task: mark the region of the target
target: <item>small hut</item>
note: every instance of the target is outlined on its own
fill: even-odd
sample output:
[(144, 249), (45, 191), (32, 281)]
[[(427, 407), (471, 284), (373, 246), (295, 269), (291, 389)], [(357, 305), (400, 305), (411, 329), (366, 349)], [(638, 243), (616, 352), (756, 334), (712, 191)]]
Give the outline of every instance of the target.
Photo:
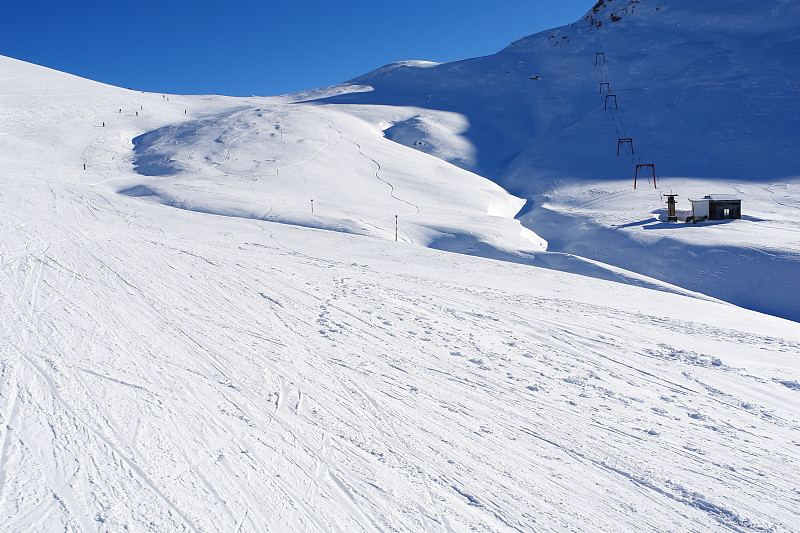
[(712, 220), (741, 219), (741, 199), (730, 195), (711, 194), (699, 199), (690, 199), (692, 206), (692, 221), (697, 222), (704, 220)]

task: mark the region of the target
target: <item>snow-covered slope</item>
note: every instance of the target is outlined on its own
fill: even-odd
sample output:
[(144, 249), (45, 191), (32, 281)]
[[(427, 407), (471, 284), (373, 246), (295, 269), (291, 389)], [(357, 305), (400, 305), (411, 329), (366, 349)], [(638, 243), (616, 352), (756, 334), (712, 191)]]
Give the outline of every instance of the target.
[[(760, 311), (800, 320), (800, 284), (795, 281), (800, 268), (800, 150), (800, 61), (800, 3), (780, 0), (720, 2), (685, 0), (610, 0), (598, 3), (580, 22), (520, 39), (496, 55), (443, 64), (405, 62), (387, 66), (331, 90), (299, 95), (302, 99), (351, 104), (354, 113), (374, 114), (374, 105), (411, 106), (419, 111), (386, 129), (387, 138), (489, 177), (517, 196), (530, 200), (519, 220), (549, 242), (549, 250), (577, 254), (631, 270)], [(661, 224), (667, 208), (659, 192), (677, 192), (680, 210), (691, 209), (688, 200), (717, 192), (742, 197), (744, 220), (698, 227)], [(654, 164), (659, 188), (655, 191), (651, 180), (639, 180), (639, 190), (633, 191), (635, 164)], [(630, 138), (633, 146), (623, 143), (618, 157), (618, 140)]]
[(525, 203), (486, 179), (426, 155), (414, 152), (384, 139), (378, 126), (333, 109), (319, 109), (314, 106), (265, 104), (257, 107), (243, 107), (158, 129), (133, 139), (135, 171), (153, 179), (136, 178), (136, 184), (121, 190), (123, 194), (146, 198), (189, 209), (318, 227), (394, 239), (398, 214), (398, 240), (429, 246), (442, 239), (466, 240), (462, 235), (472, 231), (471, 239), (515, 251), (541, 251), (547, 243), (512, 218)]
[[(297, 101), (368, 89), (366, 82), (280, 98), (235, 98), (149, 94), (111, 87), (5, 58), (0, 59), (0, 531), (46, 531), (791, 531), (800, 528), (800, 332), (796, 323), (746, 310), (630, 272), (564, 254), (541, 252), (544, 242), (512, 217), (525, 201), (462, 166), (479, 165), (486, 148), (474, 141), (472, 116), (453, 108)], [(626, 194), (601, 181), (588, 193), (572, 180), (549, 204), (560, 216), (595, 217), (608, 232), (608, 212), (591, 203), (602, 197), (626, 205)], [(750, 238), (777, 242), (792, 222), (752, 221)], [(436, 64), (411, 62), (395, 68), (435, 72)], [(795, 202), (793, 185), (771, 190)], [(791, 246), (780, 244), (772, 254), (782, 261)], [(595, 249), (615, 242), (598, 237)]]
[(4, 201), (1, 283), (3, 287), (0, 408), (2, 419), (2, 522), (9, 531), (166, 531), (332, 531), (535, 531), (794, 530), (798, 524), (800, 336), (794, 324), (726, 305), (546, 270), (329, 232), (176, 210), (77, 187), (27, 181), (35, 205)]
[[(657, 163), (658, 174), (667, 177), (729, 178), (760, 181), (797, 175), (797, 116), (800, 112), (798, 19), (800, 12), (797, 2), (784, 0), (716, 2), (688, 0), (610, 0), (600, 3), (579, 22), (520, 39), (495, 55), (448, 63), (405, 62), (389, 65), (339, 86), (325, 101), (400, 105), (463, 114), (468, 124), (455, 131), (470, 141), (475, 158), (457, 162), (526, 196), (547, 191), (559, 179), (633, 179), (630, 158), (616, 158), (617, 138), (633, 137), (637, 161)], [(603, 109), (608, 91), (617, 96), (618, 109)], [(303, 95), (306, 99), (325, 97), (323, 92)], [(421, 127), (420, 139), (431, 136)]]

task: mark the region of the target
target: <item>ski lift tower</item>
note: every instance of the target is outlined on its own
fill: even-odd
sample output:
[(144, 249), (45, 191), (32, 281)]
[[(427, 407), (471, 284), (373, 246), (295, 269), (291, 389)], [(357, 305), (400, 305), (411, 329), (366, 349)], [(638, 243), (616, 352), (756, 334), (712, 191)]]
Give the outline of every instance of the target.
[(677, 222), (676, 207), (676, 202), (675, 198), (679, 195), (672, 193), (661, 195), (667, 198), (667, 222)]

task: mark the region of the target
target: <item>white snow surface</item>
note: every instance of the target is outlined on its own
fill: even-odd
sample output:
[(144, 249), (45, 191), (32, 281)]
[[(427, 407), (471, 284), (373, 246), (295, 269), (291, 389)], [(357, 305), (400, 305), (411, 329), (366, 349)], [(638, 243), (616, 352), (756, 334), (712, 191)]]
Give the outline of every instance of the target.
[[(499, 97), (493, 110), (480, 89), (470, 94), (451, 83), (451, 105), (431, 105), (437, 94), (401, 80), (382, 87), (374, 80), (462, 68), (466, 78), (515, 54), (551, 67), (568, 57), (584, 61), (588, 50), (565, 52), (595, 30), (578, 24), (524, 39), (496, 56), (452, 64), (406, 61), (337, 87), (272, 98), (160, 95), (115, 88), (0, 56), (0, 531), (797, 531), (800, 526), (800, 333), (798, 323), (729, 304), (744, 293), (750, 307), (792, 317), (796, 309), (799, 183), (788, 174), (789, 153), (763, 177), (713, 175), (723, 157), (694, 179), (689, 172), (662, 178), (685, 199), (711, 193), (742, 195), (748, 219), (720, 224), (672, 225), (658, 220), (664, 208), (656, 190), (639, 189), (561, 151), (563, 172), (554, 173), (527, 149), (509, 160), (486, 149), (527, 133), (514, 119), (489, 121), (514, 103)], [(593, 15), (607, 17), (599, 32), (626, 27), (638, 12), (643, 25), (678, 16), (688, 3), (617, 2), (620, 21), (610, 22), (610, 0)], [(796, 3), (768, 2), (775, 9), (752, 19), (752, 32), (780, 33)], [(567, 95), (562, 100), (530, 107), (551, 116), (551, 132), (579, 101)], [(521, 53), (525, 46), (543, 46), (552, 32), (568, 42), (547, 53)], [(732, 2), (728, 32), (734, 32), (751, 4)], [(647, 277), (655, 268), (674, 269), (681, 257), (682, 275)], [(787, 85), (780, 106), (796, 106), (795, 90)], [(590, 80), (575, 70), (561, 87)], [(754, 141), (745, 133), (734, 138), (737, 150)], [(714, 265), (703, 262), (715, 254), (729, 259)], [(789, 141), (800, 134), (780, 122)], [(543, 139), (528, 131), (532, 151)], [(573, 133), (589, 148), (592, 135)]]

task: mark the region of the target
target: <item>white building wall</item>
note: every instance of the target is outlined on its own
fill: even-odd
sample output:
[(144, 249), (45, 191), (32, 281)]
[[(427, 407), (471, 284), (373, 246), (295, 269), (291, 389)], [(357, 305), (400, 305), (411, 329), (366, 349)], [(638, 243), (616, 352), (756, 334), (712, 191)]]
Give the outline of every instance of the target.
[(692, 200), (693, 215), (695, 218), (704, 217), (702, 216), (709, 217), (709, 200)]

